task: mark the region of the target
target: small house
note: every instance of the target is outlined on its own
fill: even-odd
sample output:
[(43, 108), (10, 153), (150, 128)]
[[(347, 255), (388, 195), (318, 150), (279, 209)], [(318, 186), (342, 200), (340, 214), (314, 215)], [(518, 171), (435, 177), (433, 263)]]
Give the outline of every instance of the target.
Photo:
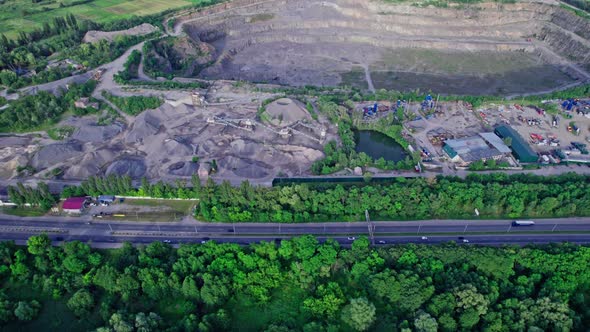
[(86, 199), (85, 197), (72, 197), (68, 198), (64, 201), (62, 206), (62, 210), (67, 213), (76, 214), (82, 213)]

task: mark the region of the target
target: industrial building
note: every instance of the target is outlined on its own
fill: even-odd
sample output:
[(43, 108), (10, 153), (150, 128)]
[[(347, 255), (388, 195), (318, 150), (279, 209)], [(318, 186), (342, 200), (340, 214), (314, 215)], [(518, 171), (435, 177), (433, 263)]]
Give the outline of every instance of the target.
[(477, 161), (484, 161), (492, 159), (497, 160), (505, 156), (511, 152), (510, 148), (497, 136), (493, 133), (480, 133), (479, 135), (457, 139), (446, 140), (443, 149), (451, 159), (451, 161), (458, 163), (467, 164)]
[(505, 125), (501, 125), (495, 129), (495, 133), (500, 137), (504, 139), (509, 138), (511, 139), (511, 143), (510, 147), (515, 158), (523, 163), (530, 163), (537, 162), (539, 157), (531, 148), (528, 144), (512, 127)]

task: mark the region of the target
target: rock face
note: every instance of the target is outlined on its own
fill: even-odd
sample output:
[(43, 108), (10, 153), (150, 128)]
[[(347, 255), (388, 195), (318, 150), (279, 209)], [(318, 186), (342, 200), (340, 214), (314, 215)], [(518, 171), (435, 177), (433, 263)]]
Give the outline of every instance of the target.
[[(195, 41), (209, 43), (214, 49), (214, 63), (199, 74), (201, 78), (262, 81), (292, 85), (332, 85), (345, 84), (367, 88), (432, 88), (432, 80), (468, 82), (458, 90), (452, 84), (436, 86), (437, 92), (486, 94), (539, 91), (568, 83), (585, 75), (568, 67), (568, 60), (590, 69), (590, 23), (574, 14), (555, 5), (521, 2), (513, 4), (481, 3), (452, 8), (421, 8), (407, 4), (393, 4), (383, 1), (334, 0), (328, 1), (276, 1), (242, 8), (249, 0), (232, 1), (233, 11), (218, 6), (219, 14), (199, 19), (198, 14), (192, 16), (186, 30)], [(212, 8), (202, 14), (215, 12), (216, 8)], [(471, 66), (479, 69), (479, 73), (473, 73)]]

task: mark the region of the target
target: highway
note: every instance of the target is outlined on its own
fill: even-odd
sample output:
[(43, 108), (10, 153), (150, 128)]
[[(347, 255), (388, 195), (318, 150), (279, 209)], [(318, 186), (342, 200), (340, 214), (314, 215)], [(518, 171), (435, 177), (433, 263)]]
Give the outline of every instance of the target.
[[(289, 224), (247, 223), (225, 224), (196, 222), (168, 223), (122, 222), (99, 220), (92, 221), (75, 218), (45, 218), (0, 218), (0, 240), (15, 240), (21, 244), (31, 235), (45, 232), (56, 241), (80, 240), (86, 242), (110, 244), (114, 245), (127, 241), (138, 244), (165, 240), (171, 243), (199, 243), (210, 239), (220, 242), (232, 242), (243, 244), (265, 240), (269, 241), (307, 234), (317, 235), (320, 240), (333, 238), (345, 245), (352, 242), (349, 238), (369, 234), (369, 224), (365, 222), (344, 222)], [(371, 222), (376, 245), (383, 240), (385, 244), (404, 243), (424, 243), (433, 244), (454, 241), (463, 243), (459, 236), (469, 240), (469, 244), (494, 245), (510, 244), (525, 245), (531, 243), (544, 243), (565, 241), (582, 244), (590, 242), (590, 218), (569, 218), (536, 220), (535, 226), (525, 226), (513, 227), (510, 220), (441, 220), (394, 222)], [(423, 235), (429, 239), (423, 240)]]

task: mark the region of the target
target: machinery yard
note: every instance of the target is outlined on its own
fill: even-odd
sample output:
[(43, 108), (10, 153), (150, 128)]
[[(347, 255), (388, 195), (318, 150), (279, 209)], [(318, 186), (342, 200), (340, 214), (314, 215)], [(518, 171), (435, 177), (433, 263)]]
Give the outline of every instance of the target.
[[(533, 105), (523, 106), (517, 103), (504, 104), (500, 105), (491, 104), (483, 108), (473, 109), (468, 103), (458, 102), (440, 102), (433, 110), (431, 114), (426, 116), (419, 112), (419, 104), (407, 108), (417, 115), (415, 119), (406, 123), (406, 127), (417, 144), (430, 148), (440, 157), (445, 157), (442, 148), (446, 140), (466, 137), (476, 135), (483, 132), (491, 132), (499, 126), (506, 125), (510, 126), (525, 140), (535, 153), (540, 155), (542, 163), (558, 163), (562, 160), (579, 161), (590, 161), (587, 153), (584, 149), (584, 145), (590, 145), (590, 100), (581, 100), (577, 102), (577, 106), (568, 111), (558, 101), (546, 101), (545, 105), (554, 111), (548, 113), (545, 109)], [(553, 157), (542, 157), (545, 155)]]

